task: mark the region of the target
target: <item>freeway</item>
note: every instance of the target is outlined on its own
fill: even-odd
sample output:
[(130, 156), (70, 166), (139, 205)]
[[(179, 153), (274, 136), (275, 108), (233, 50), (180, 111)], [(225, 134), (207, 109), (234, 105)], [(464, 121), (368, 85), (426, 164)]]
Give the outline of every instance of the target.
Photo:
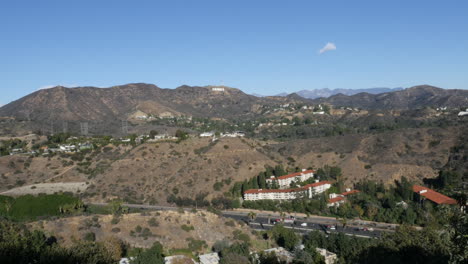
[[(294, 222), (294, 224), (289, 223), (285, 223), (284, 226), (293, 230), (298, 233), (303, 234), (316, 230), (328, 233), (343, 232), (345, 235), (369, 238), (375, 238), (380, 237), (383, 232), (393, 232), (396, 225), (391, 225), (386, 223), (382, 223), (354, 220), (350, 220), (348, 224), (344, 227), (340, 221), (334, 218), (318, 216), (309, 216), (307, 217), (297, 217)], [(262, 231), (271, 229), (274, 225), (273, 220), (280, 218), (279, 212), (262, 212), (256, 213), (254, 220), (248, 218), (249, 211), (241, 210), (226, 210), (221, 212), (223, 216), (247, 223), (252, 228), (256, 230)], [(180, 208), (176, 207), (155, 205), (133, 204), (122, 204), (127, 207), (148, 210), (177, 210)], [(108, 203), (92, 203), (90, 204), (101, 206), (106, 206)], [(184, 210), (190, 210), (193, 208), (184, 208)], [(306, 222), (306, 226), (300, 225)], [(335, 228), (330, 228), (332, 226)]]
[[(311, 231), (321, 231), (327, 233), (334, 233), (341, 232), (345, 234), (350, 236), (354, 236), (366, 238), (375, 238), (380, 237), (383, 231), (372, 228), (370, 232), (367, 227), (359, 226), (343, 226), (339, 224), (330, 224), (328, 225), (321, 223), (313, 221), (313, 219), (297, 219), (292, 223), (283, 223), (284, 227), (291, 229), (298, 233), (305, 234)], [(231, 214), (228, 212), (223, 212), (223, 216), (231, 218), (242, 221), (246, 223), (251, 227), (256, 230), (263, 231), (271, 229), (274, 225), (273, 220), (276, 218), (270, 218), (261, 216), (257, 217), (253, 220), (249, 219), (246, 215), (244, 216), (236, 214)], [(306, 226), (303, 225), (305, 222)]]

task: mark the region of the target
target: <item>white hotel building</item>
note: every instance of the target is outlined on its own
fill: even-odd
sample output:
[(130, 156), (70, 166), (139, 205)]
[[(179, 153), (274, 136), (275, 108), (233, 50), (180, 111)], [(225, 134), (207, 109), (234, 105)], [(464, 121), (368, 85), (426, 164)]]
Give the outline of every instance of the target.
[(289, 188), (291, 183), (294, 182), (301, 182), (314, 177), (314, 172), (316, 171), (310, 170), (306, 170), (304, 169), (300, 172), (299, 172), (282, 176), (278, 177), (271, 176), (268, 180), (267, 178), (266, 181), (271, 186), (275, 181), (277, 182), (280, 189), (282, 189)]
[(331, 187), (331, 182), (327, 181), (323, 181), (306, 185), (299, 188), (289, 189), (252, 189), (244, 191), (244, 200), (252, 201), (259, 200), (267, 200), (265, 199), (274, 200), (288, 200), (297, 198), (301, 197), (310, 198), (317, 194), (323, 193)]

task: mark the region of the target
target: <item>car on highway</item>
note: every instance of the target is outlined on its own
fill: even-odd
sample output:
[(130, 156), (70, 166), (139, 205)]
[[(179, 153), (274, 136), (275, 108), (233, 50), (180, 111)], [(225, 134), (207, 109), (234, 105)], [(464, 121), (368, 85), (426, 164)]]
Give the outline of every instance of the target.
[(327, 228), (331, 230), (336, 230), (336, 227), (333, 225), (327, 225)]
[(307, 227), (307, 223), (304, 222), (304, 223), (299, 224), (303, 227)]

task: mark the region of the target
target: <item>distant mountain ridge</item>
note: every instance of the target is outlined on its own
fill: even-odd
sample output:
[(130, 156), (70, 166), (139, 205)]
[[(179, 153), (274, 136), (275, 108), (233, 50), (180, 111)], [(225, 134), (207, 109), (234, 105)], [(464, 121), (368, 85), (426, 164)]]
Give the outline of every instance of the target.
[(468, 107), (468, 90), (447, 90), (427, 85), (418, 86), (406, 89), (377, 94), (363, 92), (349, 96), (341, 93), (325, 98), (307, 99), (302, 97), (296, 92), (284, 97), (277, 96), (259, 97), (247, 94), (236, 88), (204, 86), (181, 86), (174, 89), (164, 89), (152, 84), (135, 83), (106, 88), (86, 87), (67, 88), (61, 86), (37, 91), (4, 106), (0, 107), (0, 120), (8, 120), (19, 123), (25, 122), (36, 127), (52, 126), (66, 122), (72, 122), (77, 126), (82, 122), (89, 122), (91, 126), (102, 127), (102, 132), (117, 131), (121, 128), (121, 121), (130, 120), (138, 115), (146, 114), (158, 117), (173, 117), (180, 116), (225, 119), (253, 119), (262, 116), (262, 109), (291, 103), (312, 105), (321, 104), (329, 104), (335, 107), (355, 107), (372, 110), (404, 110), (421, 108), (426, 106), (437, 107), (445, 106), (452, 107)]
[(464, 107), (468, 106), (468, 90), (454, 89), (444, 89), (428, 85), (421, 85), (405, 89), (392, 92), (380, 93), (381, 94), (360, 93), (349, 96), (342, 94), (338, 94), (325, 98), (321, 98), (313, 99), (312, 102), (317, 103), (325, 103), (330, 104), (336, 107), (357, 107), (365, 109), (396, 110), (401, 110), (416, 109), (426, 107), (442, 107), (446, 106), (451, 108)]
[[(38, 126), (52, 123), (73, 122), (93, 122), (95, 126), (100, 126), (104, 128), (110, 128), (114, 131), (118, 129), (122, 121), (130, 119), (133, 114), (142, 112), (150, 115), (162, 117), (181, 116), (225, 119), (254, 117), (260, 114), (260, 108), (264, 105), (291, 103), (292, 99), (284, 97), (270, 98), (261, 98), (246, 94), (239, 89), (227, 87), (197, 86), (189, 86), (185, 85), (172, 89), (164, 89), (152, 84), (140, 83), (135, 83), (106, 88), (86, 87), (67, 88), (62, 86), (39, 90), (1, 107), (0, 108), (0, 118), (7, 118), (19, 121), (31, 121)], [(295, 101), (306, 102), (305, 98), (299, 98)]]
[(343, 94), (348, 96), (357, 94), (361, 93), (378, 94), (382, 93), (399, 91), (404, 89), (400, 87), (394, 88), (379, 87), (377, 88), (351, 89), (345, 89), (341, 88), (335, 89), (328, 89), (328, 88), (309, 90), (302, 90), (295, 93), (304, 98), (313, 99), (323, 97), (329, 97), (338, 94)]
[[(352, 95), (364, 92), (371, 94), (376, 94), (397, 91), (405, 89), (400, 87), (394, 88), (379, 87), (377, 88), (351, 89), (341, 88), (334, 89), (324, 88), (320, 89), (302, 90), (296, 92), (290, 93), (283, 92), (272, 96), (285, 97), (289, 95), (294, 93), (304, 98), (310, 99), (314, 99), (322, 97), (329, 97), (337, 94)], [(258, 97), (264, 97), (267, 96), (256, 93), (251, 94)]]

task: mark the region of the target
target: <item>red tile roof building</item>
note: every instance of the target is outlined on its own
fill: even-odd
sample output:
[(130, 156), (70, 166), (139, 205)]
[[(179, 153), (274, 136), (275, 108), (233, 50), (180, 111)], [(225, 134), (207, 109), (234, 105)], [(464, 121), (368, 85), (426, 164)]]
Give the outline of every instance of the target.
[(351, 191), (347, 191), (340, 194), (330, 194), (330, 198), (328, 201), (327, 206), (329, 207), (334, 206), (338, 206), (346, 201), (345, 200), (345, 199), (347, 195), (350, 195), (355, 194), (361, 192), (358, 190), (349, 190)]
[(413, 192), (417, 193), (421, 196), (422, 196), (431, 201), (437, 204), (457, 204), (456, 200), (444, 195), (426, 187), (417, 185), (413, 185)]
[(300, 172), (294, 173), (282, 176), (276, 177), (272, 176), (268, 179), (266, 179), (266, 183), (272, 184), (276, 181), (281, 189), (286, 188), (288, 188), (292, 182), (302, 182), (314, 177), (315, 170), (303, 170)]
[(294, 199), (302, 196), (303, 197), (311, 198), (315, 195), (323, 192), (330, 188), (332, 183), (329, 181), (323, 181), (305, 185), (299, 188), (283, 189), (252, 189), (244, 191), (244, 200), (263, 200), (267, 199), (276, 200), (285, 200)]

